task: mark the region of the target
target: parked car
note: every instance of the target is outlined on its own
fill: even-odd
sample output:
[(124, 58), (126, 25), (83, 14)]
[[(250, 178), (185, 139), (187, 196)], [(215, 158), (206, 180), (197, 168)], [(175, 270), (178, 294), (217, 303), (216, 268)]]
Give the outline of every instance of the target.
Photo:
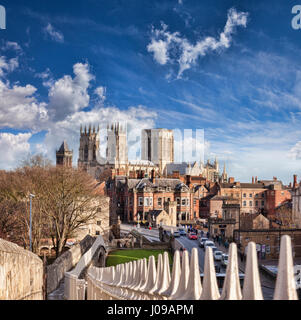
[(198, 238), (196, 234), (194, 233), (190, 233), (189, 235), (189, 239), (192, 240), (197, 240)]
[(199, 240), (199, 246), (202, 248), (204, 248), (204, 244), (208, 239), (209, 238), (203, 237)]
[(205, 241), (204, 245), (204, 249), (205, 251), (207, 247), (215, 247), (214, 242), (213, 241), (207, 240), (208, 241)]
[(223, 254), (222, 257), (221, 261), (222, 265), (226, 267), (228, 264), (228, 254)]
[(175, 239), (177, 237), (180, 237), (180, 232), (178, 231), (174, 231), (173, 236), (174, 234)]
[(178, 230), (180, 234), (180, 236), (186, 236), (186, 231), (182, 228), (180, 229), (178, 229)]
[(223, 252), (218, 250), (217, 249), (214, 253), (214, 259), (217, 261), (221, 261), (222, 259)]

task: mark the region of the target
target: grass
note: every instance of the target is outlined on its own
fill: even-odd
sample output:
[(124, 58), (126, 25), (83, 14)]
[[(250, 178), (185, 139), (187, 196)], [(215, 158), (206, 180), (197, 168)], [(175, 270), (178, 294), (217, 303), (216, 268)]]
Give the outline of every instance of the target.
[(159, 253), (160, 254), (162, 254), (166, 251), (169, 253), (169, 260), (171, 265), (173, 260), (171, 253), (166, 250), (155, 250), (149, 249), (150, 250), (142, 249), (137, 249), (135, 250), (115, 250), (109, 253), (106, 260), (106, 265), (107, 267), (114, 266), (132, 261), (141, 259), (146, 258), (148, 259), (150, 256), (154, 256), (157, 263)]

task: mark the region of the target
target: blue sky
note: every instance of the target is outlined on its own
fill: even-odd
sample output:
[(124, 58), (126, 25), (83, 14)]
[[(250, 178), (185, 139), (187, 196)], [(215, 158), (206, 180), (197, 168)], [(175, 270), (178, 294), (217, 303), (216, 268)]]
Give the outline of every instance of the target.
[(301, 142), (300, 116), (301, 104), (301, 30), (294, 30), (291, 26), (293, 1), (217, 1), (175, 0), (165, 1), (103, 0), (77, 1), (71, 6), (69, 1), (0, 1), (7, 11), (7, 30), (0, 30), (0, 146), (3, 151), (0, 157), (0, 168), (5, 169), (14, 168), (27, 153), (44, 152), (50, 159), (55, 160), (55, 150), (65, 138), (75, 154), (74, 161), (76, 165), (79, 142), (79, 124), (100, 124), (104, 128), (107, 121), (126, 121), (128, 125), (131, 155), (136, 155), (139, 143), (136, 139), (142, 128), (159, 127), (174, 129), (205, 129), (205, 159), (217, 156), (221, 163), (226, 163), (229, 174), (242, 181), (251, 181), (252, 175), (264, 179), (271, 179), (275, 176), (287, 183), (291, 182), (293, 174), (300, 174)]

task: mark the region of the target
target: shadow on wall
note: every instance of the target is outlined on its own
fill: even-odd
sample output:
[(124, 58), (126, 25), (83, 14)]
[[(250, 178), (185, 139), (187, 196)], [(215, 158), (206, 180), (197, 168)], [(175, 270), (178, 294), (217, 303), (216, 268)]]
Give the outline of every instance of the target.
[(79, 261), (82, 256), (90, 249), (94, 242), (96, 238), (89, 235), (87, 235), (80, 243), (74, 246), (59, 257), (55, 260), (53, 264), (47, 266), (47, 294), (51, 293), (58, 288), (60, 281), (63, 280), (65, 272), (69, 271), (74, 268)]

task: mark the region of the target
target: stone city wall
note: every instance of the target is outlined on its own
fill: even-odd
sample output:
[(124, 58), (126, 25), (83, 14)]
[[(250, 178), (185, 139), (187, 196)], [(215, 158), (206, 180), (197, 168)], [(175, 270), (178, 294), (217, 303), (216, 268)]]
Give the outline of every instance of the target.
[(13, 243), (0, 239), (0, 300), (43, 300), (43, 262), (39, 257), (31, 252), (24, 249)]
[(80, 243), (74, 246), (59, 257), (55, 261), (55, 262), (47, 267), (47, 294), (48, 294), (55, 290), (59, 285), (60, 281), (64, 279), (65, 272), (70, 271), (76, 265), (87, 250), (94, 244), (95, 238), (89, 235), (87, 235)]

